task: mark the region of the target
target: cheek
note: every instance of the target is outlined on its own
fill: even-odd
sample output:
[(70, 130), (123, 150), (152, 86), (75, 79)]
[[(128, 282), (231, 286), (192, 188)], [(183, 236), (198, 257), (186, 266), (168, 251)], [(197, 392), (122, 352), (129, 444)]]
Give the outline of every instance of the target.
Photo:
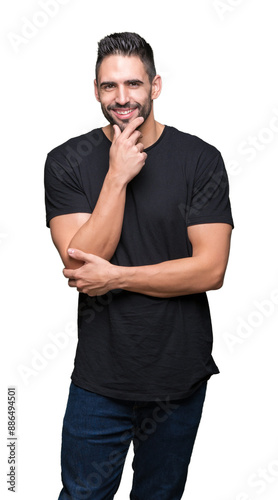
[(105, 107), (107, 107), (107, 106), (115, 101), (115, 97), (116, 97), (114, 92), (110, 91), (111, 92), (101, 92), (99, 95), (99, 100), (101, 104)]
[(102, 106), (106, 107), (111, 101), (111, 100), (107, 98), (107, 95), (100, 95), (100, 102), (102, 105)]
[(150, 100), (151, 96), (144, 91), (140, 92), (133, 92), (130, 96), (130, 97), (132, 101), (140, 103), (142, 105), (144, 105)]

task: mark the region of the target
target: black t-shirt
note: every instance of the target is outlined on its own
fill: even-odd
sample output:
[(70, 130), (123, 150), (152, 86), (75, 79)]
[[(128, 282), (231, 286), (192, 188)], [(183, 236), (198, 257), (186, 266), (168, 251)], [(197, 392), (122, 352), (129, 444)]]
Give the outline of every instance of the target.
[[(83, 388), (109, 397), (143, 401), (177, 399), (190, 395), (205, 380), (219, 371), (212, 357), (212, 328), (206, 292), (169, 298), (160, 298), (122, 290), (114, 290), (100, 297), (93, 297), (80, 293), (78, 312), (78, 343), (72, 379), (75, 384)], [(145, 165), (140, 172), (127, 186), (125, 209), (121, 237), (111, 261), (114, 265), (127, 266), (153, 265), (160, 262), (192, 256), (192, 248), (187, 233), (187, 226), (206, 223), (226, 223), (233, 226), (229, 197), (228, 178), (220, 152), (216, 148), (197, 137), (166, 125), (158, 141), (145, 150), (148, 155)], [(80, 212), (91, 213), (94, 209), (106, 174), (108, 170), (110, 142), (101, 129), (96, 129), (88, 133), (70, 140), (54, 149), (48, 154), (45, 167), (46, 217), (48, 226), (51, 218), (59, 215)]]

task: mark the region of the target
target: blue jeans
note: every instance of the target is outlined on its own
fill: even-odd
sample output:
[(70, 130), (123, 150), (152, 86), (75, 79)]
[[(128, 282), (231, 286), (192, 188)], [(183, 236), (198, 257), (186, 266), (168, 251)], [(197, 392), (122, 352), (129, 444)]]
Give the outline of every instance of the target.
[(205, 382), (188, 398), (171, 401), (162, 401), (140, 402), (123, 400), (107, 397), (82, 389), (71, 383), (68, 402), (63, 425), (61, 462), (63, 487), (58, 500), (112, 500), (118, 490), (126, 457), (131, 441), (133, 441), (134, 458), (132, 463), (133, 479), (130, 500), (181, 500), (186, 481), (188, 467), (202, 412), (207, 383)]

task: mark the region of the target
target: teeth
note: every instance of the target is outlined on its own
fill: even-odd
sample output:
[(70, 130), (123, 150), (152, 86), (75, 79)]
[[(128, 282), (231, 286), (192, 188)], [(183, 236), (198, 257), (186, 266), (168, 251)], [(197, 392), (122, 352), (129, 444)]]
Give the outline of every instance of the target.
[(117, 114), (124, 115), (128, 114), (133, 110), (128, 110), (126, 111), (117, 111), (116, 110)]

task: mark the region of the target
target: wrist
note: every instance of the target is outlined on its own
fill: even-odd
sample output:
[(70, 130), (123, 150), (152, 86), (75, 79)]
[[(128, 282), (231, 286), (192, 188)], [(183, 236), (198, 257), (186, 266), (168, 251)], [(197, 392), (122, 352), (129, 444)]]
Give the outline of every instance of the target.
[(127, 289), (132, 281), (132, 279), (135, 275), (135, 272), (136, 268), (134, 267), (129, 267), (113, 265), (114, 269), (113, 268), (114, 275), (113, 282), (114, 288)]
[(105, 179), (108, 185), (114, 188), (125, 189), (128, 183), (126, 179), (124, 178), (122, 174), (115, 172), (109, 167), (109, 169), (106, 175), (106, 177)]

